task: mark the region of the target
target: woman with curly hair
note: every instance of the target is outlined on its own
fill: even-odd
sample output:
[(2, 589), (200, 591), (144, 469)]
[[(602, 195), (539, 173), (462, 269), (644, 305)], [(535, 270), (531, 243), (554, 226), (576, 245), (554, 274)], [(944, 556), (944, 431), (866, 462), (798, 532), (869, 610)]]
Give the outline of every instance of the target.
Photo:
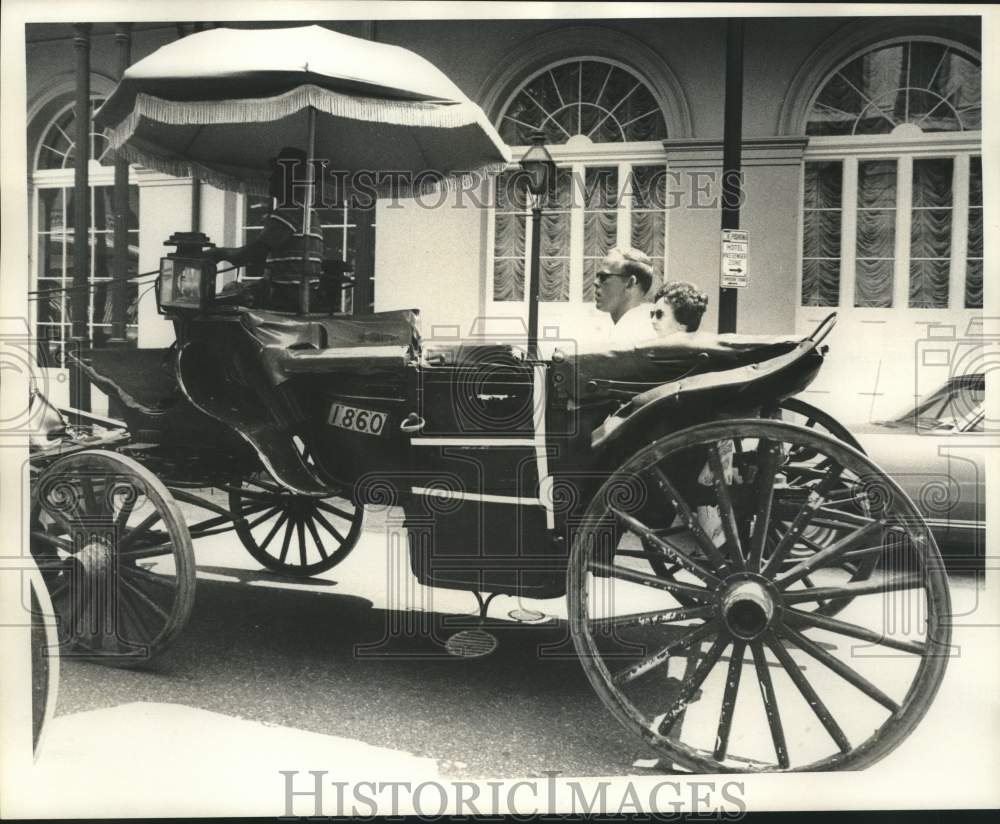
[(708, 305), (708, 296), (689, 282), (676, 281), (666, 283), (656, 292), (654, 305), (651, 311), (651, 317), (654, 328), (659, 335), (666, 335), (682, 332), (694, 332), (698, 330), (703, 315)]

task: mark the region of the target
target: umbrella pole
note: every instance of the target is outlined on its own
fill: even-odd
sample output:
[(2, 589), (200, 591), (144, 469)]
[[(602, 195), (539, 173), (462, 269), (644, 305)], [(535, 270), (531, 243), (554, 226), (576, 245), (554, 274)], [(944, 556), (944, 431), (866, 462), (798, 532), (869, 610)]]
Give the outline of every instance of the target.
[(302, 223), (303, 229), (302, 264), (302, 281), (300, 285), (300, 297), (299, 306), (301, 314), (308, 314), (310, 310), (310, 278), (308, 270), (312, 207), (315, 189), (314, 170), (315, 131), (316, 125), (316, 110), (309, 106), (308, 114), (307, 160), (306, 167), (306, 195), (303, 206), (304, 214)]

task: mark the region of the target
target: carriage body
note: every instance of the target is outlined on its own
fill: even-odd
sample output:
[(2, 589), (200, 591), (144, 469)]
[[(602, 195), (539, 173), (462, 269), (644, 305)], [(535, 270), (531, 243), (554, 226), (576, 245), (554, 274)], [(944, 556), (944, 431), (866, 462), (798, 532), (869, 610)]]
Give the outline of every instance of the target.
[(811, 339), (703, 335), (624, 349), (553, 350), (546, 359), (530, 359), (518, 343), (477, 338), (425, 344), (420, 338), (416, 310), (381, 313), (367, 317), (309, 316), (237, 308), (214, 313), (184, 313), (175, 318), (177, 343), (168, 349), (142, 351), (123, 360), (118, 350), (94, 350), (83, 367), (94, 384), (116, 396), (132, 441), (120, 450), (139, 459), (171, 487), (227, 487), (262, 471), (290, 495), (324, 497), (338, 493), (358, 503), (397, 504), (405, 512), (412, 572), (422, 584), (535, 598), (564, 597), (569, 551), (588, 501), (627, 456), (657, 439), (692, 425), (724, 417), (756, 416), (806, 387), (821, 367), (822, 349)]

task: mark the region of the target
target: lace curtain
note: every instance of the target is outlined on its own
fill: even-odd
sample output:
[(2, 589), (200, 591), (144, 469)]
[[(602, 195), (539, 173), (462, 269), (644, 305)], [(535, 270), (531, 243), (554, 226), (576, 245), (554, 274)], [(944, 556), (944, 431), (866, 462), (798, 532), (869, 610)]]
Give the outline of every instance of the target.
[[(541, 219), (539, 295), (542, 302), (593, 301), (595, 276), (602, 260), (610, 248), (620, 244), (630, 245), (650, 255), (654, 272), (653, 289), (657, 288), (662, 280), (666, 247), (666, 168), (663, 164), (634, 166), (619, 180), (619, 165), (586, 166), (581, 177), (568, 168), (559, 168)], [(498, 178), (496, 183), (493, 282), (493, 301), (521, 301), (525, 299), (527, 252), (526, 230), (530, 209), (523, 187), (514, 192), (513, 185), (524, 176), (509, 173)], [(574, 253), (582, 257), (582, 294), (571, 294), (570, 269)], [(630, 231), (619, 238), (620, 209), (628, 210)], [(572, 238), (573, 212), (582, 213), (582, 237)]]
[(805, 167), (803, 226), (802, 304), (808, 306), (835, 306), (839, 304), (842, 188), (842, 162), (808, 162)]
[(541, 220), (539, 297), (541, 301), (565, 302), (569, 300), (570, 232), (572, 172), (568, 169), (559, 169), (556, 174), (555, 183)]
[(651, 290), (654, 294), (661, 284), (663, 279), (665, 250), (666, 169), (663, 165), (633, 166), (628, 186), (631, 197), (631, 245), (650, 256), (654, 271), (654, 278)]
[(970, 160), (968, 231), (966, 285), (964, 304), (966, 308), (983, 308), (983, 214), (982, 169), (980, 157), (975, 157)]
[(519, 301), (524, 299), (525, 220), (524, 210), (527, 202), (526, 188), (515, 173), (504, 173), (495, 179), (495, 218), (493, 278), (493, 298), (497, 301)]
[[(498, 301), (521, 301), (525, 299), (526, 255), (526, 223), (529, 218), (528, 198), (523, 175), (505, 173), (497, 178), (495, 186), (495, 221), (493, 279), (493, 300)], [(569, 301), (571, 174), (569, 170), (559, 169), (553, 190), (541, 219), (539, 295), (541, 301)]]
[(951, 158), (914, 159), (913, 168), (910, 254), (909, 304), (911, 308), (947, 308), (949, 293), (949, 275), (951, 251), (953, 162)]
[(591, 303), (594, 299), (594, 286), (595, 276), (601, 261), (609, 249), (617, 244), (617, 227), (618, 171), (617, 167), (590, 167), (585, 170), (584, 188), (583, 287), (583, 300)]
[(854, 305), (858, 307), (892, 307), (893, 289), (896, 208), (897, 165), (895, 159), (858, 162), (857, 227), (855, 254), (855, 292)]

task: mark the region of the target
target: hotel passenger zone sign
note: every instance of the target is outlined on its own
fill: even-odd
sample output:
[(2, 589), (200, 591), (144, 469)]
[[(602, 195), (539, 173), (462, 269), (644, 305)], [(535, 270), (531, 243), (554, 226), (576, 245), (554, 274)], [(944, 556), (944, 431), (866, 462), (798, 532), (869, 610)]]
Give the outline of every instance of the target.
[(725, 288), (744, 288), (748, 286), (748, 257), (749, 233), (745, 230), (722, 230), (720, 274), (720, 287)]

